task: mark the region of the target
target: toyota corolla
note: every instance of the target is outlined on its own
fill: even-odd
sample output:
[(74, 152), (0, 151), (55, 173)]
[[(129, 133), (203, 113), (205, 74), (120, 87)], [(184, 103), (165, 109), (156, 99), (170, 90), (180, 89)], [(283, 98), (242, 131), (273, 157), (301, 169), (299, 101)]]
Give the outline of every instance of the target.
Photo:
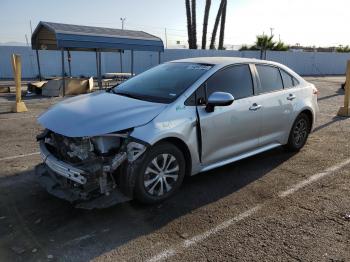
[(267, 61), (238, 58), (203, 58), (179, 60), (165, 63), (155, 67), (109, 90), (70, 98), (54, 106), (38, 118), (39, 123), (46, 129), (38, 137), (43, 163), (37, 166), (37, 175), (41, 184), (53, 195), (71, 202), (82, 208), (105, 207), (134, 198), (145, 203), (156, 203), (169, 197), (177, 191), (186, 175), (193, 175), (281, 146), (293, 151), (298, 151), (303, 147), (314, 125), (318, 109), (317, 102), (317, 89), (290, 69), (280, 64)]

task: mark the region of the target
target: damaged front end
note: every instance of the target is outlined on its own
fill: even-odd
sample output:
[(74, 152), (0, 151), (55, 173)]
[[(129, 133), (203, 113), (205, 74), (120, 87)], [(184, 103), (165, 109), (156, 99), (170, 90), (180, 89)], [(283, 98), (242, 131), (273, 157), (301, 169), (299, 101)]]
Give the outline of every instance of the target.
[(144, 153), (147, 147), (146, 143), (139, 141), (133, 139), (130, 135), (131, 130), (92, 137), (84, 137), (74, 138), (61, 135), (47, 129), (36, 138), (40, 144), (40, 152), (43, 160), (43, 164), (37, 166), (36, 171), (38, 175), (40, 184), (50, 193), (60, 198), (75, 204), (77, 207), (89, 209), (96, 208), (104, 208), (118, 203), (127, 201), (132, 198), (132, 188), (130, 188), (130, 183), (125, 183), (126, 180), (124, 176), (131, 164)]

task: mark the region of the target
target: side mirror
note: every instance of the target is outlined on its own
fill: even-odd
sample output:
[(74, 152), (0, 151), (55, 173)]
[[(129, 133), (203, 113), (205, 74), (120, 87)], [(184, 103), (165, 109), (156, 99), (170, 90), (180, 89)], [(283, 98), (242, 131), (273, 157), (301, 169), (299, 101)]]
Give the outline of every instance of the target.
[(232, 104), (234, 100), (234, 98), (230, 93), (222, 92), (214, 92), (209, 96), (206, 108), (204, 109), (208, 112), (213, 112), (216, 105), (217, 106), (227, 106)]

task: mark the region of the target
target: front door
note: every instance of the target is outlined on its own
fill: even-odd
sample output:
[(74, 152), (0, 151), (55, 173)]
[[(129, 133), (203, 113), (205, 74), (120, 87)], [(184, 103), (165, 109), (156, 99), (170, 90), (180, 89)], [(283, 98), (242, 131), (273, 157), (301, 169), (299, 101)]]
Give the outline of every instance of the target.
[(206, 112), (205, 106), (198, 106), (198, 110), (201, 128), (202, 146), (202, 164), (209, 165), (217, 162), (226, 160), (251, 150), (257, 147), (259, 143), (259, 138), (261, 126), (261, 111), (259, 106), (255, 105), (255, 101), (253, 83), (249, 65), (244, 64), (231, 66), (223, 69), (214, 74), (206, 83), (207, 97), (214, 92), (226, 92), (230, 93), (234, 96), (235, 100), (230, 106), (215, 107), (214, 112)]

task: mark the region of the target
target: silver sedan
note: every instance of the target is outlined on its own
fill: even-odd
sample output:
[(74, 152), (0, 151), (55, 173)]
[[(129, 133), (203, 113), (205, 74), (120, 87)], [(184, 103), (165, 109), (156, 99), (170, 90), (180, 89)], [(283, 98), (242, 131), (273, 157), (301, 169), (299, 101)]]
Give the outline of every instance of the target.
[(144, 203), (156, 203), (173, 195), (180, 186), (185, 176), (190, 176), (281, 146), (293, 151), (298, 151), (303, 147), (314, 125), (318, 109), (317, 102), (317, 89), (290, 69), (280, 64), (267, 61), (237, 58), (207, 58), (203, 57), (173, 61), (155, 67), (109, 90), (80, 96), (68, 99), (56, 105), (40, 116), (38, 120), (45, 130), (38, 138), (44, 163), (37, 167), (37, 172), (40, 183), (52, 194), (84, 208), (105, 207), (134, 198)]

